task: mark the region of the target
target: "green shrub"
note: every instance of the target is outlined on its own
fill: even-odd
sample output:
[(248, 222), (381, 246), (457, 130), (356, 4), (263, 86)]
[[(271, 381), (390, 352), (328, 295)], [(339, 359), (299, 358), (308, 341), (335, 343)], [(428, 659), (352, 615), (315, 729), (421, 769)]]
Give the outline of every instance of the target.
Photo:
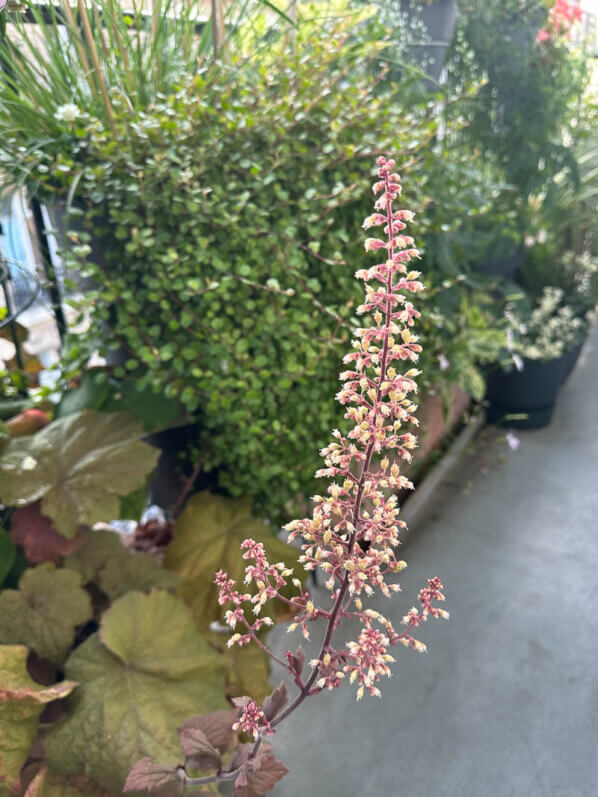
[[(375, 85), (354, 67), (362, 49), (343, 45), (343, 30), (320, 41), (299, 41), (296, 54), (284, 52), (274, 67), (269, 54), (255, 70), (240, 70), (234, 83), (226, 83), (210, 72), (194, 79), (148, 111), (135, 114), (117, 104), (117, 136), (96, 121), (73, 131), (80, 141), (78, 153), (54, 165), (70, 178), (81, 171), (75, 202), (88, 206), (91, 225), (104, 226), (103, 263), (86, 269), (98, 287), (88, 295), (94, 332), (86, 337), (125, 352), (124, 371), (135, 373), (141, 385), (179, 397), (191, 412), (198, 412), (202, 430), (199, 445), (206, 469), (218, 468), (220, 485), (234, 495), (255, 495), (259, 511), (275, 514), (298, 492), (311, 492), (315, 457), (336, 419), (327, 397), (336, 390), (338, 354), (350, 339), (354, 304), (353, 273), (362, 256), (354, 233), (361, 223), (372, 158), (380, 150), (398, 151), (409, 170), (412, 195), (425, 196), (414, 163), (435, 132), (437, 124), (427, 104), (410, 109), (396, 99), (375, 95)], [(81, 235), (77, 254), (89, 251)]]
[[(363, 259), (357, 230), (367, 212), (371, 162), (380, 151), (400, 152), (400, 169), (408, 174), (410, 198), (416, 196), (420, 208), (429, 206), (432, 186), (438, 201), (431, 222), (438, 231), (458, 224), (458, 186), (463, 185), (464, 169), (457, 161), (447, 184), (447, 153), (436, 141), (441, 118), (435, 100), (404, 80), (398, 87), (373, 79), (374, 59), (386, 46), (374, 24), (352, 19), (321, 24), (318, 37), (309, 23), (299, 29), (294, 47), (282, 38), (247, 62), (242, 56), (180, 80), (180, 85), (145, 108), (132, 108), (123, 95), (113, 90), (114, 129), (100, 114), (59, 114), (61, 144), (13, 150), (13, 174), (28, 173), (44, 195), (69, 196), (93, 237), (81, 231), (82, 219), (73, 214), (70, 265), (92, 281), (86, 304), (92, 328), (70, 343), (79, 365), (95, 346), (121, 360), (112, 376), (134, 378), (138, 387), (178, 398), (199, 421), (201, 432), (195, 454), (207, 470), (217, 470), (220, 488), (235, 496), (252, 495), (258, 512), (277, 519), (287, 515), (296, 496), (311, 494), (317, 453), (340, 418), (328, 398), (337, 386), (337, 362), (353, 332), (355, 300), (353, 273)], [(427, 332), (450, 339), (440, 344), (455, 369), (443, 373), (434, 357), (425, 378), (458, 381), (479, 394), (479, 381), (473, 371), (478, 353), (461, 334), (473, 319), (460, 302), (470, 289), (458, 285), (451, 293), (449, 324), (434, 323)], [(419, 239), (432, 229), (418, 225)], [(446, 131), (463, 124), (458, 117)], [(443, 283), (439, 274), (427, 284)]]

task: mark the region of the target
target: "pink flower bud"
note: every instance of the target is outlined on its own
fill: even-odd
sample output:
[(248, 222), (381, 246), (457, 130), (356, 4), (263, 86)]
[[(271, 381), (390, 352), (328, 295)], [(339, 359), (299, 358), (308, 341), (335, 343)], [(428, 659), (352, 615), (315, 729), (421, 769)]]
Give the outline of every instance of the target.
[(388, 244), (379, 239), (375, 238), (367, 238), (364, 245), (365, 247), (365, 251), (375, 251), (384, 248), (388, 248)]

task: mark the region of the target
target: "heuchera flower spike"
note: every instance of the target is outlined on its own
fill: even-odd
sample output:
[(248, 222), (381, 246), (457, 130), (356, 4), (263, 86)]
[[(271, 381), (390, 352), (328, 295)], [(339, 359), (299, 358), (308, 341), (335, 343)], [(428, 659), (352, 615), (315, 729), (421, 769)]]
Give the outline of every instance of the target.
[[(357, 683), (357, 699), (366, 692), (380, 697), (379, 683), (381, 676), (390, 676), (394, 658), (388, 651), (398, 643), (422, 652), (427, 648), (410, 633), (430, 617), (448, 617), (448, 613), (435, 604), (445, 600), (440, 579), (432, 577), (418, 594), (419, 608), (413, 608), (405, 615), (400, 632), (381, 613), (364, 607), (363, 600), (378, 590), (387, 597), (401, 590), (395, 576), (407, 566), (394, 554), (404, 522), (400, 519), (396, 492), (414, 486), (400, 471), (400, 460), (410, 462), (417, 438), (404, 427), (417, 424), (413, 396), (417, 391), (419, 341), (411, 331), (420, 314), (407, 297), (423, 290), (419, 272), (409, 268), (409, 262), (420, 256), (412, 238), (401, 233), (415, 215), (409, 210), (392, 210), (402, 188), (393, 160), (378, 157), (375, 210), (364, 222), (363, 228), (382, 227), (385, 238), (367, 238), (364, 249), (384, 254), (384, 261), (355, 273), (366, 285), (365, 298), (357, 313), (369, 316), (371, 322), (356, 330), (352, 351), (343, 358), (348, 368), (339, 375), (343, 384), (336, 398), (346, 409), (345, 418), (352, 426), (346, 435), (334, 429), (331, 441), (321, 452), (325, 465), (315, 476), (331, 480), (325, 495), (314, 496), (313, 516), (288, 523), (289, 538), (302, 537), (302, 567), (324, 571), (331, 602), (328, 608), (316, 606), (300, 581), (292, 579), (300, 594), (291, 600), (280, 594), (293, 572), (283, 563), (269, 564), (262, 545), (250, 539), (242, 544), (243, 558), (252, 562), (246, 568), (245, 583), (258, 587), (253, 595), (240, 593), (231, 579), (220, 570), (216, 576), (220, 604), (233, 604), (224, 617), (232, 630), (242, 627), (228, 642), (241, 645), (254, 641), (291, 674), (300, 692), (270, 723), (253, 701), (244, 702), (237, 727), (257, 737), (269, 733), (308, 696), (340, 686), (345, 678)], [(319, 655), (310, 662), (312, 670), (306, 678), (302, 653), (286, 652), (284, 662), (267, 649), (257, 635), (260, 628), (273, 622), (261, 612), (272, 597), (287, 602), (296, 614), (289, 631), (299, 628), (308, 638), (310, 622), (324, 621), (325, 629)], [(348, 618), (359, 621), (362, 627), (356, 638), (337, 650), (332, 643), (337, 624)], [(252, 607), (251, 618), (247, 620), (244, 607)]]

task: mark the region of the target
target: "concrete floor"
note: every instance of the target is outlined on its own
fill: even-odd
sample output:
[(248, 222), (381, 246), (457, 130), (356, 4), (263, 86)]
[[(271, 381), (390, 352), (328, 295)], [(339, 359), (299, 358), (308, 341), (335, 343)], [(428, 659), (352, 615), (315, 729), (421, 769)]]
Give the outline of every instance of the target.
[[(280, 797), (598, 797), (598, 610), (592, 603), (598, 595), (598, 334), (594, 334), (567, 386), (563, 389), (551, 428), (519, 433), (520, 449), (512, 452), (500, 434), (486, 432), (439, 492), (428, 517), (402, 551), (410, 566), (402, 578), (403, 594), (378, 604), (397, 626), (427, 576), (439, 575), (445, 584), (451, 621), (430, 621), (419, 636), (430, 648), (426, 656), (400, 648), (393, 678), (382, 683), (383, 699), (369, 698), (355, 704), (355, 688), (348, 686), (310, 699), (279, 729), (274, 740), (277, 754), (291, 771), (272, 793)], [(277, 627), (270, 640), (278, 651), (299, 642), (299, 634), (287, 635)]]

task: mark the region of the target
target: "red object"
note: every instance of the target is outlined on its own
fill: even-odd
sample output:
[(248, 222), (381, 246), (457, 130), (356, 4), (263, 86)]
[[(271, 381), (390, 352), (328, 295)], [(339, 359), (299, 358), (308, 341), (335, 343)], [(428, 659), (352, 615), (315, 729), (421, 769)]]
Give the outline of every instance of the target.
[(560, 36), (569, 35), (571, 28), (575, 22), (580, 22), (583, 16), (583, 11), (577, 2), (571, 2), (571, 0), (555, 0), (555, 4), (551, 9), (549, 13), (548, 25), (539, 32), (536, 41), (543, 42), (548, 40), (555, 36)]
[(28, 409), (18, 415), (6, 421), (5, 426), (12, 437), (19, 437), (33, 434), (50, 423), (50, 416), (45, 412), (38, 409)]

